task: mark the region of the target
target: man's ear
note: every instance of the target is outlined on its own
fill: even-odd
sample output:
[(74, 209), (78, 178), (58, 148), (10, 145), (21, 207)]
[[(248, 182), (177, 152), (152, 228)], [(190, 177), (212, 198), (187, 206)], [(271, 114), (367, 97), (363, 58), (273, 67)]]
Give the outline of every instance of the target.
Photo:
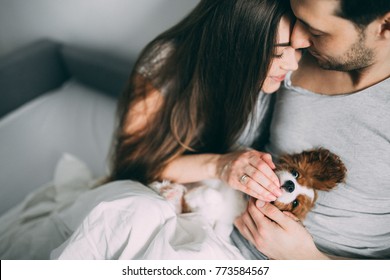
[(379, 35), (383, 38), (386, 39), (390, 39), (390, 12), (384, 15), (384, 16), (379, 19), (380, 21), (380, 31)]

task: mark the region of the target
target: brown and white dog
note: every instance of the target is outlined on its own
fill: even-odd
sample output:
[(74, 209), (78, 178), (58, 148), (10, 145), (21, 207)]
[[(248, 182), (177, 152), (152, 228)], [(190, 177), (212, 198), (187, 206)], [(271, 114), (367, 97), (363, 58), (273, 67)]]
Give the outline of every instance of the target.
[[(317, 196), (317, 191), (329, 191), (345, 180), (347, 170), (339, 157), (328, 150), (323, 148), (319, 148), (295, 154), (288, 154), (281, 156), (275, 172), (279, 178), (283, 194), (272, 203), (283, 211), (289, 211), (301, 220), (305, 218), (306, 214), (314, 207)], [(162, 183), (155, 183), (150, 186), (173, 204), (177, 213), (184, 213), (193, 212), (202, 214), (215, 228), (222, 227), (225, 233), (230, 231), (225, 227), (231, 227), (235, 218), (241, 214), (246, 208), (246, 202), (245, 197), (242, 193), (215, 181), (208, 181), (207, 183), (196, 187), (188, 188), (180, 184), (172, 184), (168, 182)]]
[(328, 150), (323, 148), (319, 148), (295, 154), (288, 154), (281, 157), (278, 164), (276, 173), (280, 181), (283, 194), (273, 204), (283, 211), (289, 211), (301, 220), (305, 218), (306, 214), (313, 208), (317, 197), (317, 191), (330, 191), (345, 180), (347, 170), (340, 158)]

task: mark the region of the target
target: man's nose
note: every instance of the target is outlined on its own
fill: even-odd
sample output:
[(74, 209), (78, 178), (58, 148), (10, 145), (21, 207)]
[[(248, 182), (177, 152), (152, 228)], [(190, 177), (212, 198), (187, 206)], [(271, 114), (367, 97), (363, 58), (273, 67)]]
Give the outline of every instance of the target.
[(291, 36), (291, 46), (295, 49), (301, 49), (309, 47), (311, 45), (310, 40), (310, 35), (305, 26), (298, 20), (295, 23)]

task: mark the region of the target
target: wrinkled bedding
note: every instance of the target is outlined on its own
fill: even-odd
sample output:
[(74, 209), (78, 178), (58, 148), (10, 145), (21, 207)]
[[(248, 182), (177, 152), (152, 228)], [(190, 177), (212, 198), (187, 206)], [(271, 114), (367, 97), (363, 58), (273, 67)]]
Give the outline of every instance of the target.
[(131, 181), (119, 181), (93, 188), (96, 183), (92, 178), (91, 173), (85, 164), (72, 155), (65, 154), (57, 165), (53, 182), (43, 186), (28, 196), (23, 202), (0, 217), (0, 259), (168, 259), (243, 259), (237, 248), (231, 244), (228, 238), (218, 235), (202, 215), (194, 213), (176, 215), (174, 207), (151, 189), (139, 183)]

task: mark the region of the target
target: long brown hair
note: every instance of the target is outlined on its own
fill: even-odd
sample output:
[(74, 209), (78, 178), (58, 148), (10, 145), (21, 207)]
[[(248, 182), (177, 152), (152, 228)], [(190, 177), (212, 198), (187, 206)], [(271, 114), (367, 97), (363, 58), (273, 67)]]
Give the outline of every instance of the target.
[[(139, 181), (146, 184), (161, 179), (161, 172), (168, 163), (183, 154), (200, 153), (226, 153), (231, 149), (253, 114), (259, 93), (266, 76), (274, 54), (274, 48), (277, 38), (277, 28), (282, 16), (289, 10), (289, 0), (201, 0), (192, 12), (179, 23), (159, 36), (145, 47), (130, 77), (128, 86), (119, 101), (118, 114), (118, 125), (113, 155), (111, 180), (130, 179)], [(150, 85), (165, 92), (162, 108), (142, 132), (131, 135), (124, 133), (124, 126), (127, 121), (128, 110), (134, 102), (146, 97)], [(149, 84), (143, 84), (135, 81), (141, 67), (148, 68), (148, 73), (144, 76)], [(167, 44), (173, 50), (167, 52)]]

